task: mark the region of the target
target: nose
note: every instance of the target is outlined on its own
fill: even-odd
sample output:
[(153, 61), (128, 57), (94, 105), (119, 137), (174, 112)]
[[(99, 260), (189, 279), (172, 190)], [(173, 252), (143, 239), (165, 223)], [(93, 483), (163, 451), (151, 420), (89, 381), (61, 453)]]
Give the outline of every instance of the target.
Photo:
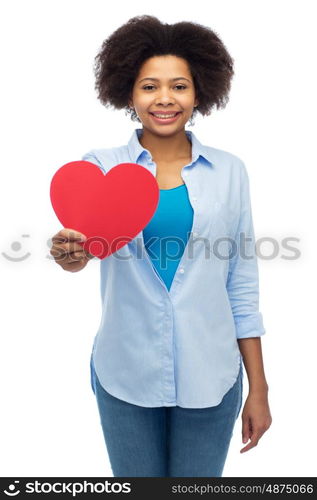
[(163, 88), (159, 96), (156, 98), (155, 103), (156, 105), (161, 104), (165, 106), (169, 105), (167, 104), (172, 104), (172, 106), (175, 102), (175, 99), (171, 96), (168, 90), (165, 90), (164, 92)]

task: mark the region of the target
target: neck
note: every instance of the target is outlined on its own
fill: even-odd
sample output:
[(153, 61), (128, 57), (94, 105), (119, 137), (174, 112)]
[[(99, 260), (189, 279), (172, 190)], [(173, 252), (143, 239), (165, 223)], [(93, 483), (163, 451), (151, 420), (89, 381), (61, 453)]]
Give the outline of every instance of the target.
[(165, 137), (163, 136), (156, 135), (143, 128), (142, 133), (139, 139), (140, 144), (151, 153), (153, 160), (157, 162), (170, 162), (178, 160), (178, 159), (191, 157), (191, 143), (188, 138), (184, 129), (174, 135)]

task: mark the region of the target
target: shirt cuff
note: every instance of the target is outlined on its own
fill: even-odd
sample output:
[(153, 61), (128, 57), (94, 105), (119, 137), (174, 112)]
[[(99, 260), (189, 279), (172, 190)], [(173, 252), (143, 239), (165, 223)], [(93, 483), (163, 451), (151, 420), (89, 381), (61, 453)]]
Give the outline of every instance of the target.
[(234, 318), (236, 330), (236, 336), (239, 340), (241, 338), (258, 337), (264, 335), (266, 331), (263, 324), (263, 318), (261, 313), (259, 312), (246, 316), (239, 316)]

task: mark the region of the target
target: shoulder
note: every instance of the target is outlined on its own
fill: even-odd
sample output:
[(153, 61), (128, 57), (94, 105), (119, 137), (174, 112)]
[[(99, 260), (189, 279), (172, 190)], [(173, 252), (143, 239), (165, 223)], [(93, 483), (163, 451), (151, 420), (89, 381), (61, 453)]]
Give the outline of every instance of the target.
[(224, 165), (227, 167), (233, 167), (237, 169), (245, 169), (245, 165), (243, 160), (237, 155), (233, 153), (226, 150), (221, 149), (209, 146), (204, 146), (204, 150), (208, 159), (217, 166)]
[(224, 179), (228, 182), (233, 182), (237, 184), (248, 182), (248, 174), (247, 169), (245, 163), (241, 158), (241, 157), (229, 151), (209, 146), (205, 145), (207, 146), (203, 146), (203, 156), (212, 163), (213, 169), (217, 176)]
[(103, 171), (105, 173), (118, 164), (129, 161), (128, 150), (127, 145), (117, 146), (119, 147), (109, 148), (105, 148), (93, 149), (89, 151), (82, 156), (82, 160), (91, 162), (95, 164), (100, 167)]

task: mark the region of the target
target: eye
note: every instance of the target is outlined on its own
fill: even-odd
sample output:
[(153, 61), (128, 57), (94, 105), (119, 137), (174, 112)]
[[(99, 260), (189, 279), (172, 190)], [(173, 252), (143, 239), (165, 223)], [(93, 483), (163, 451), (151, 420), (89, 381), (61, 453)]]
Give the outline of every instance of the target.
[[(177, 88), (179, 89), (177, 90), (182, 90), (187, 88), (186, 86), (181, 84), (178, 84), (174, 87)], [(154, 88), (154, 85), (149, 84), (142, 87), (145, 90), (150, 89), (150, 90)]]

